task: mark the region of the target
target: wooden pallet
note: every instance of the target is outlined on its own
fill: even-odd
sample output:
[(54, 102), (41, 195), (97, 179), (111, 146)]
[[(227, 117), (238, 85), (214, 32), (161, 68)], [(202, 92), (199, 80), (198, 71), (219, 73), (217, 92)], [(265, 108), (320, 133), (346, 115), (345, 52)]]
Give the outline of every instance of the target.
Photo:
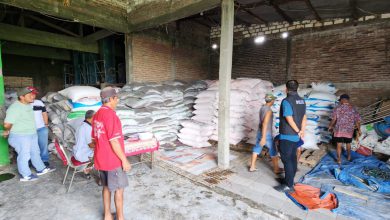
[(299, 161), (302, 164), (307, 166), (312, 167), (316, 166), (321, 158), (326, 154), (326, 150), (325, 149), (311, 150), (307, 149), (303, 151)]

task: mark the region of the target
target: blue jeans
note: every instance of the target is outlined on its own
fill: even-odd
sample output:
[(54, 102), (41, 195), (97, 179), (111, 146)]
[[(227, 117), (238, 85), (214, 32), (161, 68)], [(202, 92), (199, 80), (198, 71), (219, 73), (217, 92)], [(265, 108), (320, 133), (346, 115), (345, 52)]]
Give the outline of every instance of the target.
[(10, 133), (8, 140), (9, 144), (13, 147), (18, 154), (17, 159), (17, 165), (19, 173), (22, 177), (26, 177), (31, 175), (31, 171), (28, 163), (31, 158), (32, 165), (33, 165), (37, 171), (41, 171), (46, 167), (41, 159), (40, 154), (38, 143), (38, 138), (37, 134), (27, 135), (20, 135)]
[(253, 145), (252, 152), (255, 153), (260, 154), (262, 150), (263, 147), (265, 146), (266, 147), (269, 149), (269, 153), (271, 157), (273, 157), (277, 156), (277, 153), (274, 144), (273, 139), (271, 134), (267, 134), (266, 137), (266, 142), (264, 146), (263, 146), (260, 146), (260, 141), (262, 137), (261, 131), (257, 133), (256, 141), (256, 145), (254, 147)]
[(40, 151), (40, 155), (43, 162), (47, 162), (49, 161), (48, 144), (48, 129), (47, 127), (44, 127), (37, 129), (38, 139), (38, 143)]

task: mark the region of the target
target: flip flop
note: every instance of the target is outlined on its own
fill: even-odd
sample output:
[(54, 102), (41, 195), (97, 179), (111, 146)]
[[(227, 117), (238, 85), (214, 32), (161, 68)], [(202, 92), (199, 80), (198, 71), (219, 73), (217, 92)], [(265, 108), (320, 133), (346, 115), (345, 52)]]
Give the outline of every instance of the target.
[(283, 168), (279, 168), (279, 171), (278, 172), (274, 172), (274, 174), (278, 175), (286, 172), (285, 171)]
[(249, 168), (249, 172), (255, 172), (259, 170), (256, 168), (252, 170), (250, 169)]

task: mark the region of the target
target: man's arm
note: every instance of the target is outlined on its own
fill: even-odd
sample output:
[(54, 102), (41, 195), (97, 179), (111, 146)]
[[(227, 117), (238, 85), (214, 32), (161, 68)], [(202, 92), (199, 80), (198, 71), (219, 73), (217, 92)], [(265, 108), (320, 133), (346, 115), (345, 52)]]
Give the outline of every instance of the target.
[(301, 138), (302, 140), (304, 137), (305, 131), (307, 122), (307, 118), (306, 114), (305, 114), (302, 120), (301, 126), (301, 130), (299, 134), (299, 135)]
[(47, 112), (42, 112), (42, 115), (45, 126), (48, 126), (49, 124), (48, 120), (48, 116)]
[(292, 116), (287, 116), (285, 117), (288, 123), (292, 128), (294, 131), (298, 133), (300, 130), (297, 126)]
[(110, 143), (112, 148), (114, 152), (118, 157), (121, 161), (122, 163), (122, 167), (125, 172), (129, 171), (131, 168), (131, 166), (126, 157), (120, 145), (118, 138), (117, 138), (110, 140)]
[(270, 119), (272, 116), (272, 112), (270, 111), (268, 111), (265, 116), (263, 121), (262, 122), (262, 137), (260, 141), (260, 145), (263, 146), (265, 145), (266, 140), (267, 124), (268, 124)]
[(335, 117), (334, 116), (331, 122), (330, 122), (328, 130), (331, 131), (332, 131), (336, 122), (337, 118)]
[(4, 123), (4, 126), (3, 137), (7, 137), (9, 134), (12, 127), (12, 124), (8, 123)]

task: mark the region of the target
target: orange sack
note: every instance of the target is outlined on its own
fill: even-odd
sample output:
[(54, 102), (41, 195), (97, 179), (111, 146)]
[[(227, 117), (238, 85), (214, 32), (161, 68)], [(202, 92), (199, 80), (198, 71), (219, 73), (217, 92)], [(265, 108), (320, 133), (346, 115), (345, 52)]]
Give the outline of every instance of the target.
[(294, 185), (295, 192), (287, 193), (285, 194), (295, 203), (303, 209), (307, 210), (308, 209), (315, 209), (322, 208), (331, 210), (337, 207), (338, 205), (337, 197), (332, 193), (324, 193), (322, 196), (320, 189), (312, 186), (298, 183)]

